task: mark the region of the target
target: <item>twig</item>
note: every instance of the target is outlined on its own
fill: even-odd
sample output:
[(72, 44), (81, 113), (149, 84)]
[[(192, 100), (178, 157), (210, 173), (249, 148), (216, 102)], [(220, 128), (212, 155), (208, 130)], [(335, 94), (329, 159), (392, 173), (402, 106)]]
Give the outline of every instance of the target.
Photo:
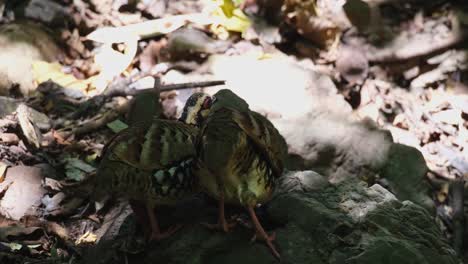
[(96, 130), (104, 126), (108, 123), (118, 118), (120, 114), (127, 112), (129, 105), (130, 104), (126, 103), (125, 104), (118, 108), (119, 109), (109, 111), (107, 112), (101, 117), (95, 120), (86, 123), (79, 127), (72, 129), (72, 133), (77, 136), (91, 132)]
[[(192, 82), (176, 84), (169, 84), (161, 85), (160, 88), (159, 87), (160, 92), (185, 89), (199, 87), (207, 87), (221, 85), (225, 85), (225, 81), (223, 80), (216, 80), (214, 81)], [(111, 97), (115, 96), (136, 95), (145, 92), (150, 91), (154, 88), (137, 89), (139, 90), (133, 89), (128, 89), (128, 88), (122, 91), (115, 91), (108, 93), (108, 96), (112, 96)]]
[(184, 83), (178, 84), (172, 84), (162, 85), (160, 89), (160, 91), (177, 90), (189, 88), (194, 87), (207, 87), (221, 85), (225, 85), (225, 81), (223, 80), (217, 80), (213, 81), (195, 82)]
[(108, 123), (116, 119), (122, 114), (127, 112), (129, 108), (129, 102), (127, 102), (113, 110), (111, 110), (105, 113), (100, 117), (96, 119), (89, 121), (80, 126), (75, 128), (70, 131), (60, 131), (59, 133), (65, 140), (72, 135), (79, 136), (96, 130), (104, 126)]
[[(122, 114), (128, 112), (130, 106), (130, 102), (126, 102), (117, 108), (113, 110), (107, 112), (101, 117), (90, 121), (80, 126), (75, 128), (70, 131), (62, 131), (58, 133), (61, 135), (65, 140), (72, 135), (78, 136), (97, 130), (116, 119)], [(148, 92), (152, 91), (157, 93), (162, 91), (177, 90), (189, 88), (194, 87), (206, 87), (211, 86), (222, 85), (226, 82), (218, 80), (216, 81), (194, 82), (177, 84), (161, 85), (157, 77), (153, 88), (142, 89), (136, 90), (133, 89), (122, 95), (136, 95), (144, 92)], [(116, 96), (120, 94), (116, 92), (107, 94), (107, 96)], [(100, 106), (106, 100), (101, 100)], [(98, 97), (101, 99), (103, 97)]]

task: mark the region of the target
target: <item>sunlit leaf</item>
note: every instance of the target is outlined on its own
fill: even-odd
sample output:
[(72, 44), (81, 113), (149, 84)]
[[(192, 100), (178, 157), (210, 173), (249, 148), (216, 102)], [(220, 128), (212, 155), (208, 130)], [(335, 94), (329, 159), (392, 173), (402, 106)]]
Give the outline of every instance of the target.
[(231, 0), (223, 0), (221, 1), (217, 1), (218, 5), (218, 9), (214, 11), (213, 16), (217, 17), (220, 21), (219, 25), (223, 27), (227, 30), (230, 31), (243, 33), (250, 27), (251, 23), (250, 19), (246, 16), (240, 8)]
[(77, 181), (83, 180), (84, 179), (86, 174), (92, 172), (96, 170), (94, 167), (79, 159), (75, 158), (68, 158), (65, 167), (65, 173), (67, 178)]
[(108, 127), (115, 133), (117, 133), (127, 128), (129, 126), (120, 120), (118, 119), (115, 120), (107, 124), (107, 128)]
[(67, 178), (76, 181), (80, 181), (84, 179), (86, 174), (86, 173), (76, 168), (70, 167), (72, 168), (67, 168), (65, 172)]
[(42, 244), (34, 244), (32, 245), (27, 245), (27, 247), (33, 249), (38, 248), (42, 246)]
[(69, 159), (67, 165), (70, 166), (77, 168), (88, 173), (92, 172), (97, 169), (92, 166), (79, 159), (75, 158), (71, 158), (73, 159)]
[(79, 238), (76, 240), (75, 244), (77, 245), (87, 243), (92, 243), (96, 242), (97, 238), (97, 235), (93, 233), (88, 231)]
[(33, 74), (34, 76), (34, 80), (38, 83), (42, 83), (46, 81), (51, 80), (56, 83), (64, 87), (82, 90), (82, 91), (87, 89), (89, 84), (88, 80), (79, 80), (71, 74), (67, 74), (62, 71), (62, 67), (59, 63), (55, 62), (54, 63), (50, 63), (43, 61), (34, 61), (32, 65)]
[(98, 156), (98, 153), (96, 153), (86, 156), (85, 161), (89, 163), (91, 163), (95, 161)]
[(0, 242), (2, 244), (5, 246), (10, 248), (12, 252), (13, 251), (17, 251), (21, 249), (22, 247), (22, 245), (17, 243), (8, 243)]

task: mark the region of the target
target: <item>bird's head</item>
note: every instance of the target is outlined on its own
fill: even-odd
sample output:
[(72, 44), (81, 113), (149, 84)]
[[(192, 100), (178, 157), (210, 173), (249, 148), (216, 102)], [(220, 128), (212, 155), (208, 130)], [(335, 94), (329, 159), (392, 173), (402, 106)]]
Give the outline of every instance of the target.
[(209, 113), (213, 102), (213, 97), (207, 94), (203, 93), (193, 93), (188, 99), (185, 105), (181, 116), (178, 120), (187, 124), (194, 125), (200, 125)]

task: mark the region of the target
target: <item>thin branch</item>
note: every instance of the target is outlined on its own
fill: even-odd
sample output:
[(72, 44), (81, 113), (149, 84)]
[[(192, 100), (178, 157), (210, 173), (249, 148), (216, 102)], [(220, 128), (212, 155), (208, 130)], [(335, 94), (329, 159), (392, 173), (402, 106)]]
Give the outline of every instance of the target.
[[(225, 85), (225, 81), (223, 80), (217, 80), (213, 81), (193, 82), (192, 82), (176, 84), (171, 84), (161, 85), (159, 89), (160, 92), (175, 90), (179, 90), (193, 88), (198, 87), (202, 88), (203, 87), (208, 87), (220, 85)], [(155, 89), (153, 88), (144, 88), (146, 89), (142, 89), (134, 90), (136, 89), (129, 90), (123, 95), (135, 95), (148, 91)]]
[(122, 114), (128, 112), (129, 106), (129, 101), (120, 106), (105, 113), (100, 117), (89, 121), (75, 128), (70, 131), (63, 130), (58, 132), (65, 140), (72, 135), (79, 136), (99, 129), (103, 127), (108, 123), (116, 119)]

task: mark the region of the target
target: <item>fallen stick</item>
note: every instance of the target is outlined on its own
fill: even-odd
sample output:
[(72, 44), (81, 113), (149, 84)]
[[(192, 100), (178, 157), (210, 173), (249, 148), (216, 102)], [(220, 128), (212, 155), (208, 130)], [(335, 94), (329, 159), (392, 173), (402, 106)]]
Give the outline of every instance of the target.
[[(225, 85), (225, 81), (223, 80), (216, 80), (214, 81), (193, 82), (192, 82), (176, 84), (170, 84), (162, 85), (159, 87), (159, 91), (161, 92), (175, 90), (179, 90), (197, 87), (203, 88), (201, 87), (207, 87), (221, 85)], [(143, 92), (152, 90), (154, 88), (146, 88), (144, 89), (134, 90), (128, 95), (135, 95)]]
[[(191, 82), (186, 83), (174, 84), (164, 84), (159, 86), (159, 91), (162, 92), (166, 91), (186, 89), (200, 87), (200, 88), (204, 87), (208, 87), (220, 85), (225, 85), (225, 80), (215, 80), (213, 81)], [(123, 96), (131, 95), (133, 96), (145, 92), (150, 91), (155, 88), (134, 89), (126, 87), (120, 88), (117, 87), (110, 90), (111, 91), (107, 91), (103, 94), (108, 97)]]
[[(130, 105), (130, 100), (115, 109), (109, 111), (105, 113), (100, 117), (96, 119), (87, 122), (82, 125), (72, 129), (71, 131), (63, 131), (59, 132), (62, 137), (66, 139), (72, 135), (78, 136), (97, 130), (111, 122), (116, 119), (122, 114), (128, 112)], [(218, 81), (193, 82), (177, 84), (161, 85), (157, 78), (154, 87), (152, 88), (141, 89), (137, 90), (133, 89), (124, 94), (114, 93), (117, 92), (107, 94), (107, 96), (130, 95), (136, 95), (141, 93), (150, 91), (161, 92), (165, 91), (185, 89), (195, 87), (204, 87), (220, 85), (224, 85), (225, 81), (216, 80)], [(102, 104), (104, 101), (102, 99)]]
[(116, 119), (122, 114), (126, 113), (129, 108), (129, 101), (116, 108), (105, 113), (100, 117), (87, 122), (75, 128), (71, 129), (71, 131), (67, 130), (63, 130), (57, 131), (62, 138), (66, 140), (72, 135), (79, 136), (97, 130), (111, 122)]

